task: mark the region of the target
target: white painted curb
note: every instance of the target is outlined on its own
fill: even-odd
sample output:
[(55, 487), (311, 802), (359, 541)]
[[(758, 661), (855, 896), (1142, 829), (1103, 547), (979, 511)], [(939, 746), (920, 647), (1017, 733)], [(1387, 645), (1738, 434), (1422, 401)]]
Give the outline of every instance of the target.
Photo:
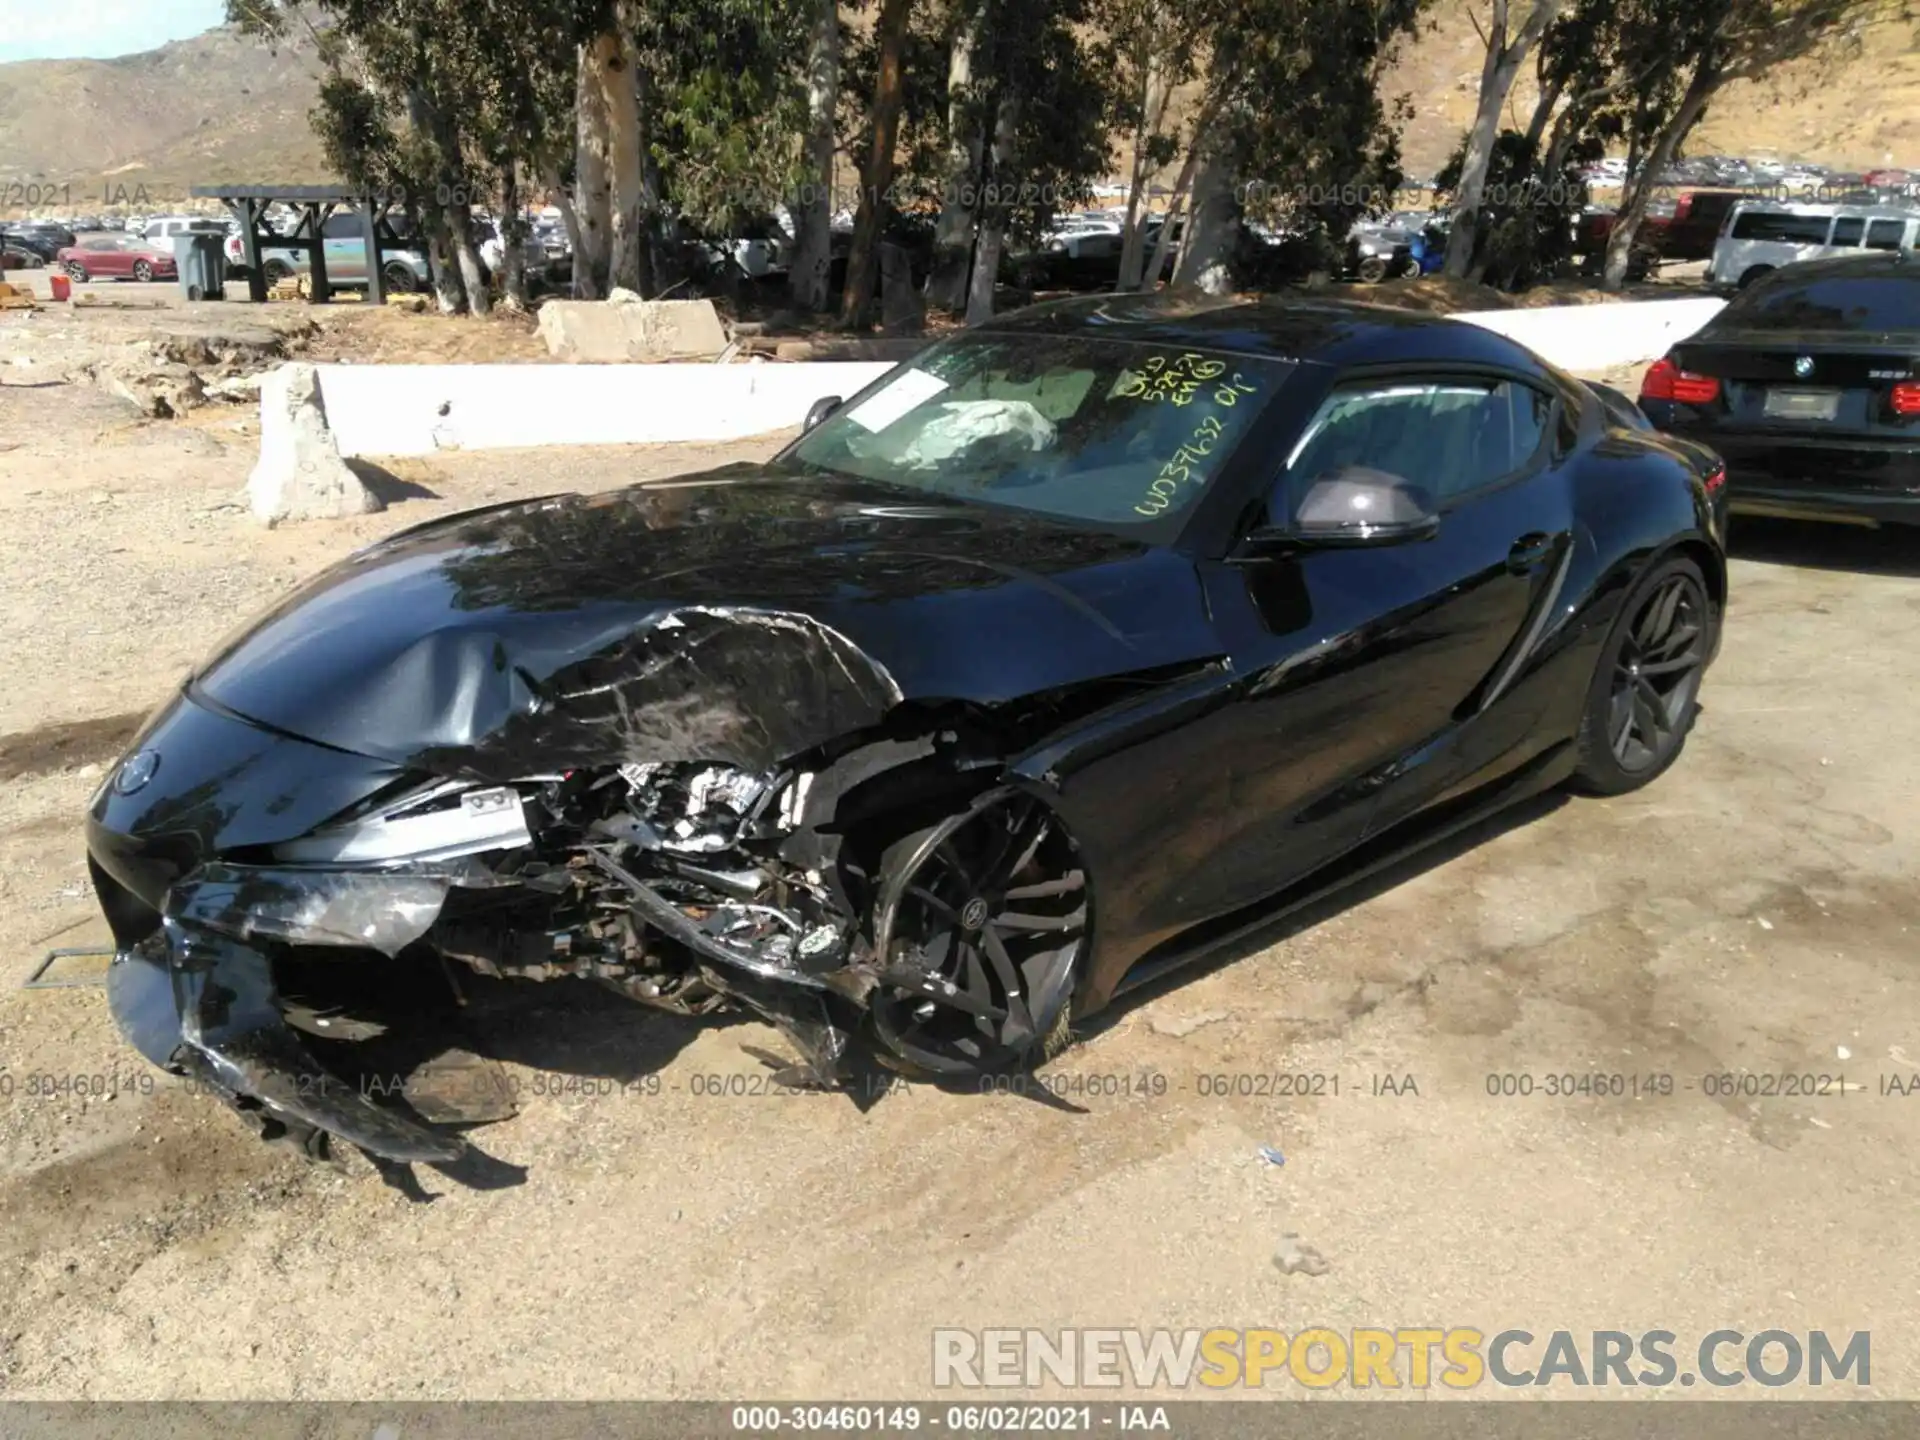
[[(579, 365), (325, 365), (317, 367), (327, 415), (342, 456), (411, 456), (451, 449), (722, 441), (798, 426), (815, 400), (828, 395), (851, 396), (891, 368), (887, 362), (808, 362), (798, 363)], [(1600, 370), (1652, 360), (1703, 326), (1726, 303), (1714, 297), (1463, 313), (1450, 317), (1507, 335), (1565, 370)]]
[(1454, 314), (1451, 318), (1492, 330), (1527, 346), (1551, 364), (1574, 371), (1601, 370), (1658, 359), (1673, 346), (1699, 330), (1726, 305), (1724, 299), (1707, 297), (1675, 300), (1604, 303)]
[(318, 367), (327, 413), (342, 456), (431, 454), (439, 450), (728, 440), (800, 425), (813, 402), (827, 395), (850, 396), (892, 367), (883, 361), (742, 364), (684, 363), (585, 365), (325, 365)]

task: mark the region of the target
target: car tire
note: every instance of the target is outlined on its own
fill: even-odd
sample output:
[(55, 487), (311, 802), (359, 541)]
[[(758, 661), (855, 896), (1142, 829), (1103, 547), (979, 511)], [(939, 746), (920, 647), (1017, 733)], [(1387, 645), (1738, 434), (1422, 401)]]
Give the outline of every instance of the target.
[(384, 291), (389, 294), (411, 294), (419, 289), (419, 281), (411, 268), (401, 262), (393, 262), (383, 266), (381, 273)]
[(135, 262), (131, 272), (131, 278), (137, 283), (150, 283), (153, 278), (153, 271), (151, 265), (143, 260)]
[(1699, 711), (1698, 694), (1713, 639), (1713, 605), (1699, 564), (1686, 556), (1675, 556), (1655, 566), (1633, 586), (1605, 643), (1590, 686), (1577, 739), (1577, 764), (1571, 788), (1588, 795), (1617, 796), (1636, 790), (1656, 779), (1678, 759)]
[(1356, 268), (1356, 278), (1363, 283), (1377, 284), (1387, 279), (1391, 268), (1387, 259), (1379, 256), (1371, 256), (1361, 261)]
[(1743, 291), (1758, 281), (1773, 273), (1775, 267), (1763, 265), (1756, 265), (1743, 272), (1737, 281), (1737, 288)]
[[(921, 1076), (953, 1079), (1023, 1071), (1044, 1063), (1072, 1044), (1073, 1002), (1092, 933), (1085, 867), (1063, 821), (1038, 799), (1014, 790), (995, 790), (979, 797), (967, 809), (897, 839), (880, 857), (874, 945), (896, 963), (946, 982), (949, 997), (961, 990), (1011, 1013), (1005, 976), (1014, 974), (1016, 999), (1047, 1016), (1039, 1033), (989, 1035), (962, 1007), (882, 980), (868, 1000), (873, 1034), (894, 1067)], [(967, 873), (974, 862), (990, 853), (996, 857), (977, 876)]]
[(291, 265), (281, 259), (273, 259), (265, 262), (262, 267), (262, 274), (267, 284), (272, 285), (290, 277), (295, 273)]
[(90, 277), (83, 263), (76, 261), (72, 261), (67, 263), (66, 270), (71, 280), (77, 283), (87, 283)]

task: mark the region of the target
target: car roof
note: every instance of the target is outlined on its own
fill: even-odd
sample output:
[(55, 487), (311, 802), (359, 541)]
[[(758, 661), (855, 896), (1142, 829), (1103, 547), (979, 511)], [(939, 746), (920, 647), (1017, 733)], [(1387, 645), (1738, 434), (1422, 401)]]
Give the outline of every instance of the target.
[(1906, 251), (1878, 251), (1869, 253), (1826, 257), (1783, 265), (1767, 277), (1771, 289), (1794, 283), (1809, 282), (1827, 278), (1896, 278), (1920, 281), (1920, 262)]
[(1111, 294), (1046, 302), (1001, 315), (975, 328), (989, 332), (1094, 336), (1139, 343), (1173, 345), (1279, 359), (1316, 362), (1342, 367), (1375, 363), (1436, 362), (1494, 365), (1544, 375), (1544, 365), (1521, 345), (1483, 327), (1420, 312), (1327, 297), (1249, 300), (1164, 292), (1153, 294)]

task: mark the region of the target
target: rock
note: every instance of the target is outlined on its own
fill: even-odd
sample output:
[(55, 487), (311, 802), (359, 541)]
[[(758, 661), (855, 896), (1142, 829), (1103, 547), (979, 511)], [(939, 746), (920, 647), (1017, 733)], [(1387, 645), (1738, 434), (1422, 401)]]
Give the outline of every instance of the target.
[(205, 385), (206, 398), (235, 401), (251, 401), (259, 396), (265, 376), (264, 372), (227, 377)]
[(288, 519), (337, 518), (380, 511), (385, 503), (366, 487), (340, 456), (327, 421), (316, 368), (308, 363), (285, 364), (266, 376), (261, 386), (261, 455), (247, 482), (247, 502), (254, 515), (269, 526)]
[(900, 246), (884, 242), (880, 249), (882, 329), (888, 336), (912, 336), (924, 333), (925, 315), (922, 298), (913, 281), (909, 253)]
[(719, 314), (710, 300), (670, 301), (644, 301), (630, 291), (616, 290), (608, 301), (549, 300), (539, 309), (538, 330), (553, 357), (564, 360), (602, 363), (694, 358), (710, 359), (724, 351), (728, 342)]
[(1185, 1038), (1203, 1027), (1229, 1019), (1229, 1013), (1224, 1010), (1206, 1010), (1193, 1015), (1181, 1016), (1157, 1017), (1150, 1022), (1150, 1028), (1154, 1033), (1172, 1038)]
[(1302, 1242), (1297, 1232), (1287, 1232), (1283, 1237), (1274, 1257), (1275, 1266), (1286, 1274), (1299, 1273), (1314, 1277), (1326, 1274), (1331, 1268), (1330, 1263), (1313, 1247)]
[(111, 357), (86, 367), (86, 372), (100, 388), (129, 402), (146, 415), (156, 418), (175, 418), (205, 403), (205, 391), (198, 373), (185, 364), (171, 361), (155, 361), (136, 351), (130, 355)]
[(815, 359), (815, 348), (812, 343), (802, 340), (789, 340), (776, 343), (774, 351), (775, 360), (793, 362), (806, 362)]

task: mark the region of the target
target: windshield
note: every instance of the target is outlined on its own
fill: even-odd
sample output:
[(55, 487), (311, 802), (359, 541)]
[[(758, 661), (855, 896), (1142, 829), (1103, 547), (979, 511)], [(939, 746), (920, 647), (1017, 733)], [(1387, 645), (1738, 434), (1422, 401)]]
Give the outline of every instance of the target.
[(786, 457), (803, 465), (917, 491), (1024, 509), (1106, 527), (1145, 530), (1156, 540), (1168, 539), (1292, 369), (1291, 362), (1115, 340), (1052, 336), (974, 334), (940, 344), (803, 437)]

